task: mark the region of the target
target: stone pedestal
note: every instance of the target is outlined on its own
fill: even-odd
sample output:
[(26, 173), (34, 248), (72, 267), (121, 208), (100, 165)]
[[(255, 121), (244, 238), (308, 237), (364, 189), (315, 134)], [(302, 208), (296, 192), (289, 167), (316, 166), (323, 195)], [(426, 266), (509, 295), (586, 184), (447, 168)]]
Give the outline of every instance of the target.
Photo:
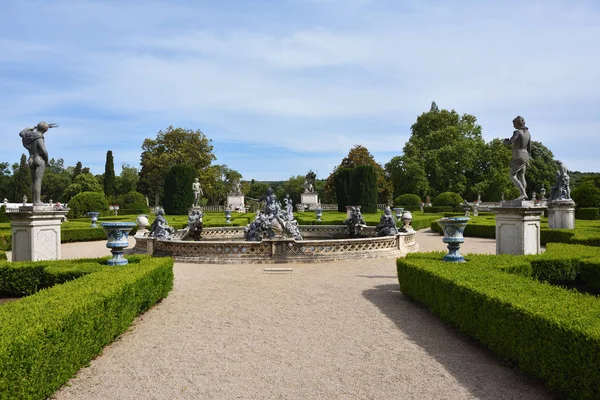
[(547, 203), (548, 211), (548, 227), (551, 229), (575, 229), (575, 205), (573, 201), (562, 201), (551, 201)]
[(309, 210), (315, 210), (319, 208), (320, 202), (319, 204), (318, 194), (314, 192), (309, 192), (305, 193), (301, 193), (301, 204), (308, 207)]
[(492, 208), (491, 211), (496, 214), (496, 254), (512, 254), (516, 255), (533, 254), (541, 254), (540, 235), (540, 221), (546, 207), (535, 206), (533, 201), (512, 201), (510, 202), (501, 202), (501, 206)]
[(233, 210), (240, 212), (244, 212), (245, 210), (245, 200), (244, 195), (228, 195), (227, 198), (227, 203), (225, 204), (226, 208), (229, 207)]
[(12, 238), (12, 261), (27, 261), (50, 260), (57, 260), (61, 258), (61, 222), (66, 216), (68, 209), (57, 210), (52, 206), (20, 206), (18, 212), (7, 213), (8, 218), (11, 220)]

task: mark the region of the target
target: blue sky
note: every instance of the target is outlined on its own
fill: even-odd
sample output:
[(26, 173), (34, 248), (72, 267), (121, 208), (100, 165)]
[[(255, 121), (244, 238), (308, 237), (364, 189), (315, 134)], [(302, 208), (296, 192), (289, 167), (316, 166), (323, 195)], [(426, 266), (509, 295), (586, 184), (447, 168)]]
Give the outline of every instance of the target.
[(122, 162), (138, 166), (143, 140), (172, 125), (201, 130), (212, 140), (217, 161), (241, 172), (244, 179), (281, 180), (313, 170), (324, 179), (356, 143), (366, 146), (382, 165), (401, 153), (415, 119), (435, 101), (439, 107), (476, 115), (486, 140), (510, 136), (515, 115), (524, 116), (535, 140), (541, 141), (572, 170), (600, 172), (600, 1), (547, 1), (323, 0), (166, 1), (4, 0), (0, 15), (0, 161), (17, 162), (24, 151), (17, 133), (41, 120), (60, 123), (60, 128), (49, 131), (46, 142), (51, 157), (64, 159), (67, 166), (81, 161), (95, 173), (103, 173), (106, 151), (112, 149), (118, 174)]

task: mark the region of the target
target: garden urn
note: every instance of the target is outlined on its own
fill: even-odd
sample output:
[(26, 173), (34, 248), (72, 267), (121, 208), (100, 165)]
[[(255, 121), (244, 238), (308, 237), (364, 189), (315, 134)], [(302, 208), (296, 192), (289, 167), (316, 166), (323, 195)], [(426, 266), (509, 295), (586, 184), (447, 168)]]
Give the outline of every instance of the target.
[(397, 220), (401, 220), (402, 216), (402, 214), (404, 210), (403, 208), (395, 207), (397, 208), (393, 208), (393, 210), (395, 213), (396, 218)]
[(451, 217), (449, 218), (443, 218), (437, 221), (438, 225), (442, 228), (444, 235), (442, 241), (448, 245), (449, 253), (444, 256), (442, 260), (449, 262), (465, 262), (464, 256), (459, 253), (460, 244), (464, 243), (464, 235), (463, 237), (464, 230), (467, 225), (470, 218), (466, 217)]
[(120, 265), (124, 265), (129, 262), (123, 257), (124, 249), (128, 247), (129, 245), (128, 239), (130, 231), (134, 228), (135, 224), (134, 222), (104, 222), (100, 224), (107, 236), (107, 242), (106, 247), (110, 249), (113, 256), (113, 258), (108, 260), (107, 264), (113, 266)]
[(315, 208), (316, 219), (317, 221), (321, 221), (322, 213), (323, 212), (322, 208), (317, 208), (316, 210)]
[(90, 217), (91, 221), (91, 227), (93, 228), (97, 228), (97, 224), (96, 224), (98, 220), (97, 217), (99, 216), (100, 212), (89, 212), (86, 214)]

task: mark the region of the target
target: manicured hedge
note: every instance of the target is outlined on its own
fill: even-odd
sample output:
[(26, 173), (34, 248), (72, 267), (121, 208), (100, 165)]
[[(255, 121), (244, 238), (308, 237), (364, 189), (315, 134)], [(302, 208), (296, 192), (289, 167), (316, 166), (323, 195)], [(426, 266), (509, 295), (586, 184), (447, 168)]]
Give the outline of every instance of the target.
[(398, 207), (402, 207), (413, 206), (419, 207), (421, 202), (421, 198), (418, 195), (414, 194), (402, 194), (394, 199), (394, 206)]
[(424, 207), (423, 211), (426, 213), (442, 213), (455, 211), (455, 208), (451, 206), (432, 206), (428, 207)]
[[(65, 261), (44, 273), (63, 278), (70, 268), (83, 273), (85, 268), (90, 268), (84, 276), (40, 291), (30, 296), (0, 306), (0, 386), (0, 399), (44, 399), (65, 383), (82, 367), (101, 352), (103, 347), (124, 332), (136, 316), (143, 312), (168, 294), (173, 284), (173, 262), (171, 258), (153, 258), (145, 256), (129, 256), (130, 265), (111, 268), (102, 264), (105, 259), (97, 260), (95, 273), (88, 259), (82, 263)], [(34, 269), (36, 263), (27, 263)]]
[[(528, 264), (543, 265), (539, 260), (553, 256), (558, 260), (566, 259), (554, 253), (550, 245), (546, 256), (502, 256), (467, 255), (467, 262), (459, 264), (442, 262), (442, 253), (409, 254), (406, 258), (397, 259), (398, 274), (401, 291), (414, 300), (424, 305), (442, 318), (478, 340), (500, 355), (515, 362), (523, 370), (544, 380), (550, 387), (563, 393), (567, 398), (596, 399), (600, 397), (600, 300), (596, 297), (561, 288), (527, 277)], [(597, 267), (600, 263), (578, 252), (575, 246), (568, 249), (569, 258), (585, 258), (585, 265), (596, 263), (594, 277), (598, 279)], [(528, 267), (533, 274), (534, 267)]]
[(575, 213), (575, 217), (576, 219), (587, 220), (600, 220), (600, 208), (594, 208), (591, 207), (587, 208), (580, 208), (576, 209)]

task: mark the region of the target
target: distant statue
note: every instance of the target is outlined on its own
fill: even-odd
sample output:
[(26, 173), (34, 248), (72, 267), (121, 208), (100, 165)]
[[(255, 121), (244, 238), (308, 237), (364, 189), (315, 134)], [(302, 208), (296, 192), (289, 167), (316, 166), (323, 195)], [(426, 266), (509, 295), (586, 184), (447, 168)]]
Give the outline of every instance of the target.
[(55, 128), (59, 124), (41, 122), (32, 128), (26, 128), (21, 131), (19, 135), (22, 139), (22, 144), (29, 152), (28, 166), (30, 171), (32, 182), (32, 193), (33, 197), (32, 201), (34, 206), (41, 206), (45, 204), (41, 200), (41, 192), (42, 180), (46, 166), (49, 166), (49, 160), (47, 151), (45, 146), (44, 135), (50, 128)]
[(304, 187), (305, 193), (314, 193), (314, 187), (312, 182), (307, 179), (306, 179), (303, 185)]
[(235, 179), (232, 183), (232, 190), (231, 195), (235, 195), (238, 196), (242, 194), (241, 191), (241, 183), (239, 179)]
[(287, 193), (286, 198), (284, 198), (284, 204), (286, 211), (286, 212), (290, 218), (290, 219), (294, 219), (293, 212), (293, 203), (291, 199), (290, 197), (289, 199), (289, 193), (288, 195)]
[(188, 231), (188, 235), (193, 238), (196, 242), (197, 240), (201, 239), (201, 236), (203, 228), (203, 218), (204, 214), (199, 210), (192, 210), (188, 216), (187, 227)]
[(359, 208), (352, 206), (350, 213), (350, 217), (343, 222), (347, 226), (349, 237), (352, 238), (359, 237), (362, 233), (362, 229), (367, 226), (365, 221)]
[(156, 217), (151, 226), (149, 236), (154, 237), (166, 239), (170, 239), (172, 234), (174, 233), (174, 229), (168, 225), (164, 215), (164, 211), (162, 208), (158, 208), (156, 212)]
[(570, 200), (570, 178), (568, 174), (568, 170), (565, 164), (561, 161), (557, 160), (557, 163), (559, 168), (556, 174), (556, 184), (551, 187), (550, 201), (563, 200)]
[(512, 145), (512, 159), (510, 165), (510, 178), (517, 188), (520, 194), (516, 200), (522, 200), (527, 199), (525, 173), (527, 164), (529, 160), (531, 152), (531, 136), (529, 131), (525, 124), (525, 120), (521, 116), (517, 116), (513, 121), (513, 125), (516, 130), (513, 133), (512, 137), (504, 139), (504, 145)]
[(398, 231), (394, 217), (389, 206), (386, 206), (383, 213), (380, 218), (380, 222), (376, 228), (378, 236), (392, 236), (397, 235)]
[(192, 185), (193, 192), (194, 194), (194, 198), (193, 207), (197, 207), (199, 204), (200, 198), (202, 197), (203, 193), (200, 183), (198, 178), (195, 178), (194, 182)]

